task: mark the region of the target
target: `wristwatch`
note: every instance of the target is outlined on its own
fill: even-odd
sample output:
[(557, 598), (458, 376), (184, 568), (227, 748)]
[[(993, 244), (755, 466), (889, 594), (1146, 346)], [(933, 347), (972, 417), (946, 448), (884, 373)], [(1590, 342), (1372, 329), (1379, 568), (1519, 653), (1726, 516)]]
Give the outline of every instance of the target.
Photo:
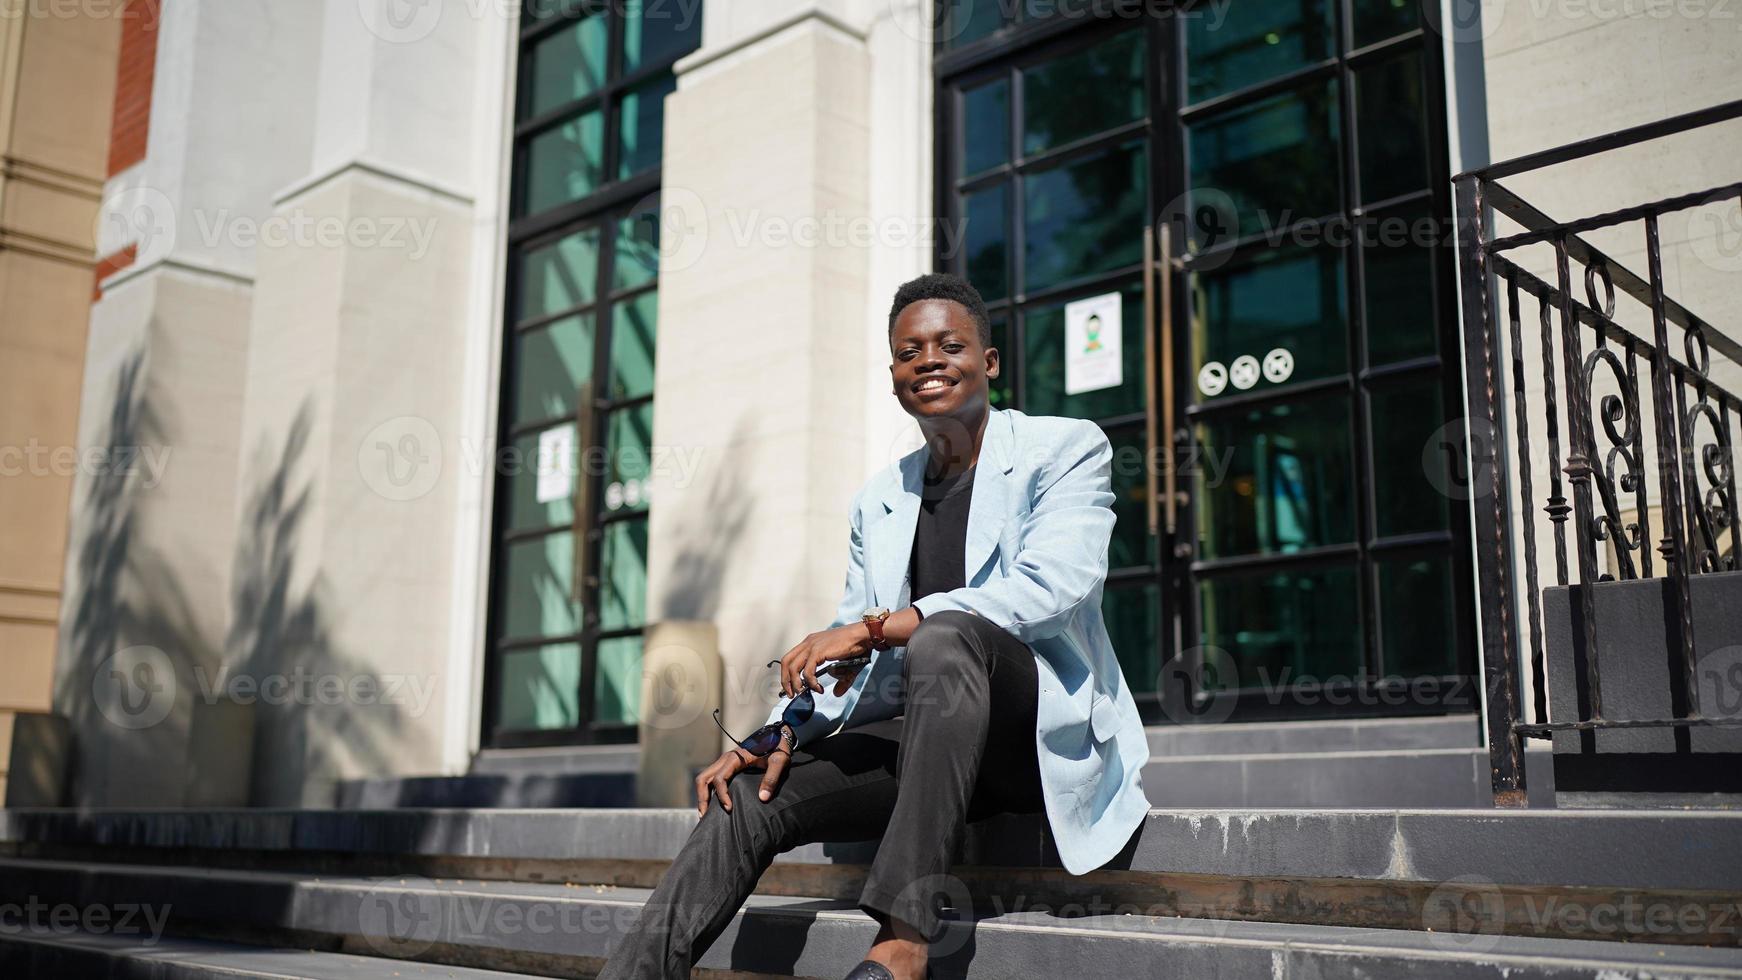
[(869, 631), (872, 649), (879, 651), (885, 651), (889, 649), (889, 645), (885, 639), (883, 633), (884, 621), (891, 615), (891, 611), (885, 607), (877, 606), (865, 609), (862, 613), (861, 620)]

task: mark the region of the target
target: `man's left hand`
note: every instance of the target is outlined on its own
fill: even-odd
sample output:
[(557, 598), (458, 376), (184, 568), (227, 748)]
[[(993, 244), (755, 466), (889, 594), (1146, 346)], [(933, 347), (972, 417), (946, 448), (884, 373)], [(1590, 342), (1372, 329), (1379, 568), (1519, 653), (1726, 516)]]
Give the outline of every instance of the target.
[[(864, 624), (855, 622), (839, 627), (810, 634), (781, 658), (781, 696), (793, 696), (806, 689), (820, 692), (825, 689), (817, 677), (818, 668), (829, 662), (863, 655), (871, 650), (869, 631)], [(862, 666), (835, 678), (837, 682), (833, 692), (838, 697), (846, 693)]]

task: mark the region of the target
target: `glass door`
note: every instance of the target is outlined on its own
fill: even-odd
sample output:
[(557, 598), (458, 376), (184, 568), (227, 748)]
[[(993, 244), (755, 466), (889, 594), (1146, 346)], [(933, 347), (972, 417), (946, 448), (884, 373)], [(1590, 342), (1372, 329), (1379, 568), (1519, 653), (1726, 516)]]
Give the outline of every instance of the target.
[[(1127, 676), (1153, 719), (1182, 721), (1473, 709), (1463, 530), (1444, 491), (1442, 440), (1456, 363), (1437, 45), (1415, 19), (1417, 8), (1358, 0), (1255, 0), (1216, 9), (1151, 5), (1146, 14), (1075, 18), (976, 13), (963, 22), (946, 2), (939, 57), (939, 212), (962, 229), (959, 247), (940, 254), (940, 267), (966, 274), (986, 295), (1006, 368), (996, 402), (1029, 412), (1093, 418), (1114, 444), (1115, 529), (1104, 612)], [(1112, 311), (1118, 320), (1118, 363), (1083, 372), (1090, 344), (1107, 354), (1106, 315), (1091, 340), (1082, 317)]]

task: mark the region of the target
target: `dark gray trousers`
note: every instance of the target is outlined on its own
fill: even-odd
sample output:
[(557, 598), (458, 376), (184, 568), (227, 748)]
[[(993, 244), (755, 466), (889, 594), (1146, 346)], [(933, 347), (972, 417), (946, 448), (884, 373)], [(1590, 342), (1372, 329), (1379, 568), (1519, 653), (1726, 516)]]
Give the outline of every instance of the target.
[(1038, 678), (1033, 651), (1010, 634), (973, 614), (947, 610), (924, 619), (908, 642), (904, 666), (905, 715), (847, 730), (798, 749), (773, 800), (758, 799), (761, 771), (742, 771), (730, 781), (731, 812), (714, 800), (624, 936), (614, 948), (599, 980), (689, 977), (691, 969), (732, 920), (777, 854), (806, 843), (881, 840), (858, 906), (870, 914), (902, 920), (933, 942), (945, 928), (936, 907), (950, 863), (968, 822), (1000, 812), (1040, 812), (1043, 808), (1035, 744)]

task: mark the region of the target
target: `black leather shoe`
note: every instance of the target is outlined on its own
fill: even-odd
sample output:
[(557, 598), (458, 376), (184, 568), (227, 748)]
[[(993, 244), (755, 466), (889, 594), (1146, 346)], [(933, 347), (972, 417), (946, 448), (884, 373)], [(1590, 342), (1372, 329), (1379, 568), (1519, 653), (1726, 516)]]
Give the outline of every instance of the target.
[(850, 971), (844, 980), (894, 980), (893, 974), (884, 966), (874, 961), (864, 960)]

